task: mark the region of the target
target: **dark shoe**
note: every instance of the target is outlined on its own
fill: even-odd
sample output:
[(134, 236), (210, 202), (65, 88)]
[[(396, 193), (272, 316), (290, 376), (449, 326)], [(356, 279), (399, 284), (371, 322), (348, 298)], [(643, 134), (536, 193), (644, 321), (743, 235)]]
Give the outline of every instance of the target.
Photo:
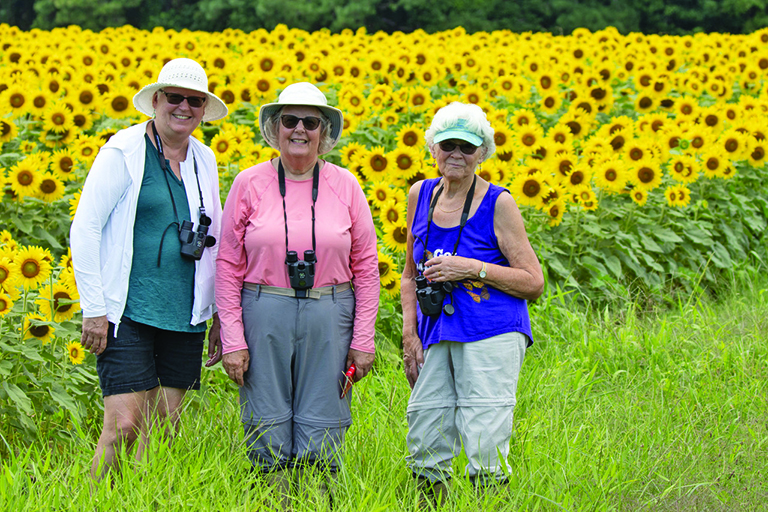
[(434, 482), (425, 477), (418, 476), (417, 479), (417, 489), (419, 493), (419, 510), (425, 510), (438, 509), (443, 507), (447, 498), (448, 492), (448, 485), (444, 482), (439, 480)]

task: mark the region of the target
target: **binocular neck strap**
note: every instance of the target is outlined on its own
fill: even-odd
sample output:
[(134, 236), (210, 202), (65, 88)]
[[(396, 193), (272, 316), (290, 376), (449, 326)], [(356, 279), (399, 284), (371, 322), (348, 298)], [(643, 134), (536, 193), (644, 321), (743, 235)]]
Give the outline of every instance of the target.
[[(468, 219), (475, 190), (476, 185), (477, 175), (475, 175), (466, 197), (461, 217), (459, 232), (453, 249), (452, 254), (456, 255), (461, 235)], [(426, 262), (426, 253), (428, 249), (428, 245), (429, 233), (432, 222), (434, 210), (438, 200), (444, 188), (442, 184), (435, 194), (432, 200), (428, 211), (427, 228), (427, 232), (425, 238), (424, 248), (425, 254), (422, 258), (422, 263)]]
[[(286, 192), (285, 171), (281, 159), (278, 159), (278, 173), (279, 189), (282, 200), (284, 215), (285, 237), (286, 253), (288, 250), (288, 226), (287, 213), (285, 201)], [(319, 162), (316, 162), (313, 171), (312, 201), (313, 201), (311, 209), (312, 217), (312, 247), (316, 254), (315, 220), (315, 206), (318, 195), (319, 181)]]
[[(168, 172), (168, 168), (166, 164), (166, 159), (163, 150), (162, 142), (156, 129), (155, 122), (152, 120), (152, 127), (157, 147), (157, 152), (160, 164), (164, 172)], [(204, 205), (203, 196), (199, 179), (198, 167), (194, 155), (194, 148), (192, 154), (195, 176), (200, 199), (199, 216), (206, 216)], [(174, 213), (178, 223), (178, 216), (170, 187), (167, 180), (167, 175), (165, 177), (172, 200), (172, 204), (174, 204)]]

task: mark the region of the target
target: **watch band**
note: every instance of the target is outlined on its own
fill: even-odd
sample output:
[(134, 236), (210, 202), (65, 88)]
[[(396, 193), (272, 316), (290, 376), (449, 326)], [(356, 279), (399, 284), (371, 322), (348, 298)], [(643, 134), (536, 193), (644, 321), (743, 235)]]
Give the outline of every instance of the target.
[(485, 278), (487, 274), (486, 270), (487, 264), (486, 262), (483, 262), (482, 267), (478, 275), (478, 276), (480, 279), (484, 279)]

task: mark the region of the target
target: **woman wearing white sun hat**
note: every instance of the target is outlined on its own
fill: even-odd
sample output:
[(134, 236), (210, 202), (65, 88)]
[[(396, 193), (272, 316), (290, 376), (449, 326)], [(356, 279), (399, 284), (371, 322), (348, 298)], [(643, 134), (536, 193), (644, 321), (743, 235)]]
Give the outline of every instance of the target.
[[(104, 399), (104, 424), (92, 466), (92, 477), (99, 479), (116, 464), (116, 452), (122, 444), (130, 447), (139, 436), (148, 432), (153, 411), (177, 425), (182, 401), (188, 389), (198, 389), (207, 319), (214, 319), (209, 335), (207, 367), (216, 363), (221, 358), (219, 324), (214, 305), (214, 269), (221, 219), (217, 166), (212, 150), (190, 135), (201, 122), (224, 118), (228, 112), (226, 105), (209, 91), (206, 71), (193, 60), (182, 58), (169, 61), (160, 71), (157, 82), (144, 87), (134, 97), (135, 108), (153, 119), (119, 131), (102, 147), (88, 174), (71, 230), (72, 258), (83, 310), (82, 340), (84, 347), (97, 355), (97, 369)], [(141, 455), (147, 436), (142, 435), (137, 455)]]
[[(260, 130), (268, 145), (280, 151), (280, 156), (245, 170), (236, 177), (224, 207), (221, 244), (217, 259), (216, 300), (222, 324), (223, 364), (230, 378), (240, 386), (242, 413), (251, 462), (256, 470), (271, 471), (307, 464), (336, 472), (339, 448), (351, 420), (349, 395), (340, 399), (344, 373), (354, 364), (357, 369), (351, 379), (358, 381), (368, 373), (374, 360), (374, 333), (379, 294), (378, 266), (375, 230), (366, 198), (353, 174), (318, 157), (332, 149), (342, 135), (343, 117), (340, 110), (329, 106), (323, 93), (310, 83), (297, 83), (287, 86), (276, 102), (262, 106), (259, 116)], [(314, 267), (314, 282), (299, 283), (301, 262)]]

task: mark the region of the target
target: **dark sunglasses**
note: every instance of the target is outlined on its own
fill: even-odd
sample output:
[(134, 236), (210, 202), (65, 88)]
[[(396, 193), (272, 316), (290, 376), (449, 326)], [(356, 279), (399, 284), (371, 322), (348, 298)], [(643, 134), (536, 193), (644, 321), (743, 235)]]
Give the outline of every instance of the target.
[(281, 122), (284, 127), (288, 129), (292, 129), (296, 127), (301, 120), (305, 129), (309, 131), (313, 131), (319, 127), (321, 123), (321, 119), (317, 117), (311, 116), (301, 118), (293, 115), (281, 115)]
[(180, 94), (174, 93), (169, 93), (164, 91), (161, 89), (158, 91), (165, 95), (167, 100), (169, 104), (175, 105), (179, 105), (186, 99), (190, 107), (199, 108), (203, 106), (207, 100), (207, 96), (185, 96)]
[(449, 141), (443, 141), (438, 144), (442, 151), (449, 153), (453, 152), (457, 146), (463, 154), (467, 155), (471, 155), (475, 153), (478, 148), (479, 147), (469, 143), (457, 144), (453, 142)]

